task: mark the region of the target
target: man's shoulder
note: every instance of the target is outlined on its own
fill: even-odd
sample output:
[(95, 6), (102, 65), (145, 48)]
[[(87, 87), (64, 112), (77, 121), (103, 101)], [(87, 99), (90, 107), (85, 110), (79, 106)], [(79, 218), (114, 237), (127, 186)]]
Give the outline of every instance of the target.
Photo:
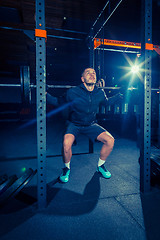
[(72, 100), (78, 97), (79, 96), (83, 95), (82, 94), (80, 86), (76, 86), (74, 87), (70, 87), (72, 88), (68, 89), (67, 94), (67, 99), (72, 99)]
[(80, 92), (82, 88), (82, 86), (80, 85), (72, 87), (68, 90), (68, 93)]

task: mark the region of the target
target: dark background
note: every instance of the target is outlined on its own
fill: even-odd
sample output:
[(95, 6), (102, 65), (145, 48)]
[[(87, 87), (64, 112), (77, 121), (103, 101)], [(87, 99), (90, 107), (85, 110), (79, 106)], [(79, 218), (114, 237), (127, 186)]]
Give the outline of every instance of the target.
[[(92, 25), (105, 5), (107, 1), (87, 0), (83, 1), (75, 0), (57, 0), (53, 1), (45, 0), (45, 8), (47, 37), (46, 50), (46, 64), (47, 84), (60, 85), (78, 85), (81, 81), (80, 77), (83, 69), (89, 66), (89, 45), (88, 36)], [(29, 66), (30, 72), (31, 83), (36, 84), (35, 57), (35, 46), (36, 44), (34, 35), (35, 25), (35, 1), (29, 0), (1, 0), (0, 5), (0, 83), (11, 83), (20, 84), (20, 67), (25, 66)], [(141, 43), (141, 0), (123, 0), (97, 37), (115, 40)], [(95, 50), (95, 66), (97, 73), (97, 79), (104, 78), (106, 86), (117, 86), (124, 87), (131, 86), (136, 87), (139, 81), (139, 77), (130, 75), (125, 77), (128, 72), (130, 65), (127, 59), (134, 63), (137, 58), (137, 53), (127, 53), (108, 51), (101, 51)], [(27, 117), (29, 112), (23, 110), (20, 88), (6, 87), (0, 87), (0, 107), (2, 112), (0, 116), (1, 119), (7, 118), (12, 118), (16, 111), (16, 116), (25, 115), (23, 118)], [(160, 28), (159, 24), (160, 8), (160, 1), (153, 0), (152, 26), (153, 44), (160, 45)], [(160, 56), (153, 50), (152, 59), (152, 87), (159, 88), (159, 74)], [(118, 0), (111, 0), (95, 27), (94, 34), (96, 34), (102, 24), (107, 18), (117, 4)], [(154, 118), (158, 120), (158, 103), (159, 93), (152, 91), (152, 113), (154, 113)], [(56, 96), (63, 95), (66, 89), (50, 89), (47, 91)], [(132, 92), (126, 101), (133, 101), (133, 104), (137, 104), (138, 94)], [(35, 102), (35, 89), (32, 89), (32, 103)], [(107, 95), (111, 96), (117, 92), (114, 91), (106, 91)], [(117, 48), (120, 50), (136, 50), (134, 49)], [(112, 48), (117, 49), (111, 46), (106, 49)]]

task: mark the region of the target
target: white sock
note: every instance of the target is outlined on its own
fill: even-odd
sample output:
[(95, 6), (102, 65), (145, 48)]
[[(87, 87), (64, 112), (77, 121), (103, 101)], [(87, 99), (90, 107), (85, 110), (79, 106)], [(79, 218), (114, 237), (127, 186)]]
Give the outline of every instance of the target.
[(66, 168), (70, 169), (70, 162), (66, 163), (64, 163), (65, 167), (68, 167)]
[(102, 161), (99, 157), (98, 166), (98, 167), (104, 164), (105, 162), (103, 159)]

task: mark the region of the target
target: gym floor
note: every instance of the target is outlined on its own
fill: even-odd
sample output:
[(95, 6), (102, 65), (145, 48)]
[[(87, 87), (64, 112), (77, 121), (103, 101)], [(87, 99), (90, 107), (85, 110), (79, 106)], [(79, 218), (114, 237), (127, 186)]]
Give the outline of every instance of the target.
[[(6, 203), (0, 210), (0, 239), (3, 240), (52, 240), (50, 239), (59, 240), (65, 239), (74, 240), (98, 240), (96, 239), (104, 240), (108, 239), (115, 240), (156, 240), (160, 239), (160, 230), (159, 226), (160, 212), (160, 189), (158, 184), (151, 187), (151, 192), (144, 194), (140, 193), (139, 173), (140, 169), (138, 161), (139, 155), (139, 150), (135, 140), (127, 138), (114, 134), (116, 140), (114, 149), (107, 161), (106, 166), (112, 173), (111, 179), (103, 179), (96, 171), (96, 169), (101, 143), (94, 143), (94, 154), (88, 154), (88, 141), (84, 136), (80, 136), (77, 142), (77, 145), (73, 146), (73, 154), (71, 165), (70, 181), (66, 184), (62, 184), (58, 182), (57, 178), (60, 174), (63, 166), (61, 154), (61, 147), (63, 132), (63, 122), (48, 121), (47, 127), (47, 207), (42, 210), (37, 209), (36, 195), (37, 175), (26, 185), (16, 197), (9, 199)], [(36, 125), (32, 125), (24, 128), (18, 128), (24, 123), (20, 122), (9, 122), (7, 123), (2, 123), (0, 128), (1, 132), (0, 171), (0, 175), (6, 174), (9, 176), (16, 174), (19, 178), (25, 169), (32, 168), (34, 171), (37, 167), (36, 156)]]

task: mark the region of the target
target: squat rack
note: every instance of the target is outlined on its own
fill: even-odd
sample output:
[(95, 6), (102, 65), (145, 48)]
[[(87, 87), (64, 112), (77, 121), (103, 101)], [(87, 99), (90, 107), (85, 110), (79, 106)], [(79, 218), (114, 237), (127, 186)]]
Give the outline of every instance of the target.
[(150, 165), (151, 143), (151, 74), (152, 66), (151, 68), (152, 55), (152, 51), (155, 50), (160, 55), (160, 47), (152, 44), (152, 0), (141, 0), (142, 8), (141, 16), (142, 22), (142, 35), (141, 44), (137, 43), (121, 41), (112, 40), (96, 38), (99, 32), (101, 31), (112, 14), (115, 11), (122, 1), (119, 1), (118, 3), (111, 13), (107, 19), (102, 25), (96, 34), (94, 34), (94, 27), (93, 25), (89, 36), (90, 40), (90, 66), (94, 68), (94, 50), (102, 45), (106, 45), (123, 47), (127, 47), (137, 49), (141, 49), (141, 60), (144, 64), (143, 83), (139, 85), (139, 90), (142, 96), (140, 104), (141, 109), (140, 110), (141, 116), (140, 114), (141, 124), (141, 135), (140, 158), (140, 189), (142, 192), (146, 192), (150, 191)]
[[(37, 186), (38, 194), (38, 208), (42, 209), (46, 207), (46, 94), (45, 96), (46, 88), (46, 42), (47, 34), (45, 28), (45, 0), (36, 0), (36, 27), (35, 31), (36, 43), (36, 73), (37, 95), (36, 101), (37, 103), (37, 166), (38, 182)], [(141, 157), (140, 166), (140, 191), (145, 192), (150, 191), (150, 160), (151, 138), (151, 55), (152, 53), (150, 49), (146, 49), (146, 44), (152, 44), (152, 0), (141, 0), (142, 4), (143, 14), (142, 12), (143, 37), (141, 45), (141, 54), (143, 58), (145, 71), (143, 77), (144, 81), (141, 87), (142, 97), (143, 95), (142, 104), (141, 127), (142, 136), (141, 143), (142, 141), (140, 153)], [(102, 25), (96, 34), (94, 36), (94, 29), (95, 25), (99, 19), (109, 2), (108, 1), (91, 28), (89, 37), (90, 51), (90, 66), (93, 67), (94, 65), (94, 41), (97, 36), (107, 22), (121, 3), (124, 0), (120, 0), (116, 6)]]

